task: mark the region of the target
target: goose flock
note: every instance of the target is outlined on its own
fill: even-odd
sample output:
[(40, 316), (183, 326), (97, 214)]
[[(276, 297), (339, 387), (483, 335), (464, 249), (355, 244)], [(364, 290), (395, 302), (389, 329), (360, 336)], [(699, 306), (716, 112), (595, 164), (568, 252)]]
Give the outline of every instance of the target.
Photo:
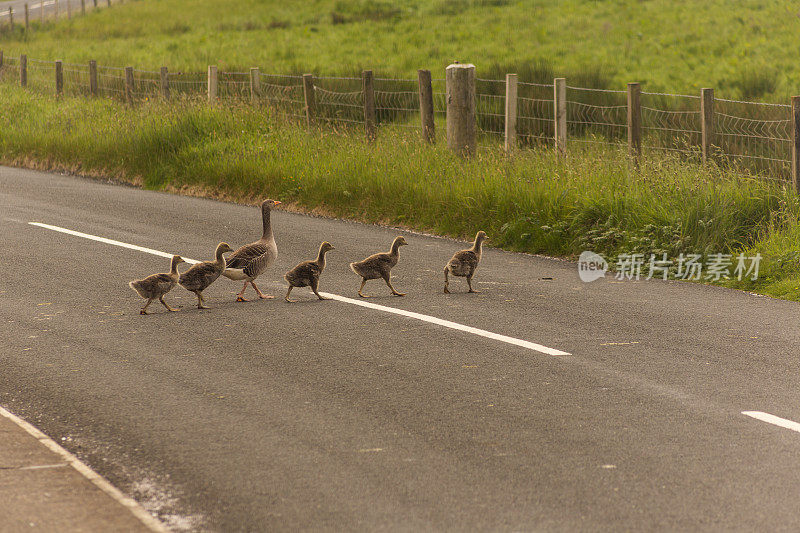
[[(261, 203), (262, 219), (262, 235), (260, 239), (234, 250), (225, 242), (220, 242), (215, 249), (214, 260), (197, 263), (182, 274), (178, 273), (178, 264), (185, 262), (179, 255), (171, 257), (170, 272), (154, 274), (140, 280), (131, 281), (128, 285), (147, 301), (139, 313), (146, 315), (148, 306), (157, 299), (169, 311), (178, 311), (165, 303), (164, 296), (178, 284), (196, 295), (198, 309), (207, 309), (202, 292), (221, 276), (236, 281), (243, 281), (244, 285), (237, 295), (237, 302), (245, 302), (244, 293), (250, 283), (260, 299), (274, 298), (262, 293), (255, 283), (255, 279), (267, 270), (276, 260), (278, 251), (271, 224), (271, 209), (282, 202), (268, 198)], [(357, 295), (364, 298), (369, 297), (362, 292), (366, 282), (373, 279), (383, 279), (394, 296), (405, 296), (393, 287), (390, 277), (391, 269), (398, 263), (400, 247), (408, 244), (402, 235), (394, 239), (389, 252), (377, 253), (357, 262), (350, 263), (351, 270), (363, 279)], [(320, 246), (316, 259), (299, 263), (283, 276), (289, 286), (284, 299), (289, 303), (291, 290), (296, 287), (309, 287), (320, 300), (325, 300), (318, 292), (319, 279), (325, 268), (325, 254), (336, 248), (325, 240)], [(477, 293), (472, 287), (472, 279), (481, 259), (483, 241), (488, 239), (484, 231), (478, 231), (472, 247), (455, 253), (444, 268), (445, 283), (443, 293), (449, 293), (449, 275), (466, 278), (470, 293)], [(226, 259), (223, 254), (231, 252)]]

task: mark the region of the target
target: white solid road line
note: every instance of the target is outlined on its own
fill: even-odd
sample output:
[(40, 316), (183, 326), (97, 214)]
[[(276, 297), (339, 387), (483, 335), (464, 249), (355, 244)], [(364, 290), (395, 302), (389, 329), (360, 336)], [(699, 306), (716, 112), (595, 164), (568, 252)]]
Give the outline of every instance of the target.
[[(375, 310), (391, 313), (411, 318), (498, 341), (514, 345), (552, 356), (566, 356), (571, 354), (567, 352), (551, 348), (525, 340), (519, 339), (423, 314), (349, 298), (330, 293), (319, 293), (322, 295), (337, 301)], [(35, 222), (27, 222), (31, 225), (83, 238), (164, 257), (171, 258), (174, 254), (135, 245), (80, 232), (56, 226)], [(193, 264), (199, 261), (181, 256), (188, 263)]]
[(784, 428), (789, 429), (796, 432), (800, 432), (800, 423), (799, 423), (772, 415), (768, 413), (757, 411), (742, 411), (741, 414)]
[[(159, 521), (151, 515), (133, 499), (126, 496), (79, 459), (32, 425), (0, 406), (0, 416), (6, 417), (38, 440), (45, 446), (62, 457), (71, 466), (96, 486), (126, 508), (144, 524), (154, 532), (163, 533), (168, 533), (168, 529)], [(67, 465), (45, 465), (38, 468), (65, 466)]]
[(572, 354), (563, 351), (551, 348), (535, 343), (499, 334), (427, 315), (405, 310), (381, 305), (345, 297), (330, 293), (320, 292), (323, 297), (327, 297), (339, 301), (371, 309), (378, 310), (407, 317), (480, 336), (518, 346), (553, 356), (563, 356)]

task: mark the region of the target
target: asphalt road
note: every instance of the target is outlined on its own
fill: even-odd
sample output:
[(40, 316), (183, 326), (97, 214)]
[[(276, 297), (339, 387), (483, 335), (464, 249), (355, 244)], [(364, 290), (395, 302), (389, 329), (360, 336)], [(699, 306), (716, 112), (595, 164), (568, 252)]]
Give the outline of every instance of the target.
[[(15, 24), (24, 25), (24, 7), (27, 3), (29, 7), (29, 18), (31, 22), (40, 20), (43, 13), (46, 20), (56, 16), (60, 18), (65, 18), (69, 16), (80, 16), (82, 7), (81, 0), (39, 0), (13, 0), (11, 1), (0, 1), (0, 25), (4, 25), (8, 23), (8, 14), (9, 8), (13, 8), (13, 19)], [(94, 0), (84, 0), (85, 8), (87, 12), (95, 8)], [(107, 6), (107, 0), (97, 0), (97, 8), (103, 8)], [(112, 3), (118, 3), (119, 0), (117, 0)]]
[[(280, 258), (259, 285), (276, 300), (235, 303), (240, 284), (222, 278), (205, 293), (212, 310), (196, 311), (193, 295), (178, 287), (166, 297), (182, 311), (139, 316), (140, 298), (126, 286), (129, 280), (166, 269), (168, 259), (33, 226), (39, 222), (197, 259), (208, 259), (221, 239), (236, 247), (261, 235), (257, 208), (151, 192), (76, 178), (0, 167), (1, 324), (0, 403), (30, 421), (177, 529), (229, 531), (294, 530), (481, 530), (485, 531), (796, 530), (800, 525), (800, 433), (742, 415), (757, 410), (800, 422), (800, 306), (726, 289), (679, 282), (580, 282), (574, 263), (487, 249), (476, 278), (481, 294), (441, 294), (443, 264), (463, 243), (384, 228), (280, 212), (273, 214)], [(377, 281), (366, 284), (371, 303), (416, 312), (547, 346), (572, 355), (553, 356), (474, 334), (339, 301), (316, 301), (306, 288), (292, 292), (302, 303), (284, 303), (282, 274), (299, 261), (313, 257), (322, 239), (334, 243), (320, 289), (353, 298), (360, 282), (346, 264), (386, 248), (397, 233), (407, 236), (393, 284), (408, 297), (395, 298)], [(464, 291), (463, 278), (450, 286)]]

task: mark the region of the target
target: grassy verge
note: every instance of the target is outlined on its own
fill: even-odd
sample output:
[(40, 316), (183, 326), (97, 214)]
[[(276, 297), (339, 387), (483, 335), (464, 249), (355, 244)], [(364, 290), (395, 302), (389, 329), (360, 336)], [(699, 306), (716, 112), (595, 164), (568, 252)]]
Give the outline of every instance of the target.
[(800, 277), (797, 259), (800, 211), (797, 195), (777, 184), (740, 178), (732, 172), (651, 156), (639, 173), (629, 172), (626, 156), (617, 149), (601, 147), (572, 152), (568, 160), (561, 160), (549, 151), (525, 151), (510, 159), (498, 148), (484, 148), (467, 162), (451, 155), (444, 145), (424, 146), (414, 131), (383, 129), (376, 143), (366, 143), (359, 132), (349, 135), (323, 130), (310, 132), (250, 107), (212, 109), (200, 103), (165, 106), (153, 101), (131, 109), (112, 101), (65, 97), (58, 101), (5, 85), (0, 93), (0, 151), (3, 163), (68, 170), (113, 177), (151, 188), (245, 200), (274, 196), (300, 209), (371, 222), (389, 223), (451, 236), (472, 236), (477, 229), (486, 229), (494, 244), (507, 249), (572, 257), (589, 248), (612, 258), (619, 253), (705, 254), (757, 250), (765, 256), (760, 281), (739, 283), (739, 287), (793, 299)]

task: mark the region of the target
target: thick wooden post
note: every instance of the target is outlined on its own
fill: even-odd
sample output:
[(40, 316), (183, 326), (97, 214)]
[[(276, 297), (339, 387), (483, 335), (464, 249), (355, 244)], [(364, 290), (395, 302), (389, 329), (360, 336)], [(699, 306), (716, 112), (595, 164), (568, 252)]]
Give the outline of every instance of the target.
[(107, 7), (111, 7), (111, 0), (107, 0)]
[(418, 72), (418, 80), (422, 135), (424, 141), (431, 144), (435, 142), (435, 130), (433, 101), (432, 82), (431, 71), (419, 69)]
[(800, 192), (800, 96), (793, 96), (791, 99), (791, 105), (792, 119), (791, 123), (792, 137), (792, 182), (796, 192)]
[(446, 130), (448, 147), (454, 152), (464, 157), (475, 153), (477, 128), (476, 119), (476, 110), (475, 65), (455, 63), (446, 67), (446, 99), (447, 103)]
[(63, 65), (61, 60), (55, 60), (55, 80), (56, 96), (61, 96), (63, 92)]
[(250, 94), (251, 102), (254, 103), (258, 100), (261, 94), (260, 87), (260, 71), (258, 67), (251, 67), (250, 70)]
[(67, 13), (68, 19), (71, 19), (72, 13), (71, 0), (66, 0), (67, 8)]
[(567, 129), (566, 87), (566, 78), (556, 78), (554, 81), (554, 133), (556, 152), (562, 155), (566, 155)]
[(703, 88), (701, 91), (701, 126), (702, 160), (704, 163), (710, 160), (712, 153), (712, 148), (714, 140), (714, 130), (713, 125), (714, 109), (714, 92), (712, 88)]
[(169, 78), (168, 69), (165, 65), (160, 68), (160, 91), (163, 99), (168, 100), (170, 99)]
[(42, 0), (39, 5), (40, 5), (40, 25), (43, 25), (44, 23), (44, 1)]
[(8, 16), (9, 24), (7, 25), (10, 27), (8, 28), (13, 30), (13, 9), (14, 8), (10, 7), (8, 9)]
[(369, 70), (362, 71), (362, 86), (364, 105), (365, 132), (367, 140), (374, 140), (376, 137), (376, 114), (373, 71)]
[(20, 55), (19, 61), (20, 87), (27, 87), (27, 55), (22, 54), (24, 55)]
[(208, 68), (207, 93), (208, 97), (208, 102), (212, 104), (216, 102), (218, 94), (218, 74), (216, 65), (209, 65)]
[(133, 67), (125, 67), (125, 89), (126, 101), (129, 105), (133, 105), (134, 101), (134, 71)]
[(58, 19), (60, 12), (60, 0), (54, 0), (55, 2), (54, 7), (55, 5), (55, 19)]
[(3, 53), (2, 49), (1, 51), (0, 49), (0, 69), (2, 69), (4, 60)]
[(29, 30), (29, 7), (28, 3), (24, 3), (24, 14), (25, 28), (26, 34)]
[(314, 84), (314, 78), (313, 74), (303, 74), (304, 90), (304, 95), (306, 112), (307, 124), (309, 128), (313, 125), (316, 115), (316, 100)]
[(98, 79), (97, 64), (96, 60), (90, 60), (89, 64), (90, 90), (90, 94), (95, 97), (98, 96)]
[(517, 148), (517, 107), (518, 85), (518, 78), (517, 74), (506, 74), (506, 81), (505, 110), (505, 149), (508, 154)]
[(628, 83), (627, 92), (628, 153), (632, 160), (635, 167), (639, 167), (642, 148), (641, 149), (642, 126), (641, 101), (641, 88), (639, 83)]
[(93, 7), (95, 10), (98, 6), (98, 0), (93, 0)]
[(86, 13), (86, 9), (85, 0), (81, 0), (81, 11), (82, 15), (85, 15)]

